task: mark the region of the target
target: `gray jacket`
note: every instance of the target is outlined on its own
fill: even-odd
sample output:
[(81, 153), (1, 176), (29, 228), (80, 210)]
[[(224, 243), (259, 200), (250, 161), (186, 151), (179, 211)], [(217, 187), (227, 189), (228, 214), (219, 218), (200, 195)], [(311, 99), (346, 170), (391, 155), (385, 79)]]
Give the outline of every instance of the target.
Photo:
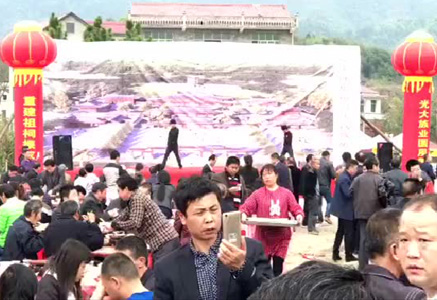
[(330, 187), (331, 185), (331, 181), (336, 178), (336, 174), (332, 163), (325, 158), (323, 156), (320, 160), (320, 168), (317, 173), (318, 173), (319, 186), (324, 187)]
[(172, 185), (165, 185), (165, 195), (163, 201), (159, 201), (158, 198), (158, 192), (160, 185), (161, 184), (154, 184), (152, 188), (152, 198), (153, 200), (158, 206), (162, 206), (167, 208), (171, 210), (173, 209), (173, 205), (172, 202), (175, 191), (175, 187)]
[(358, 177), (354, 179), (350, 188), (350, 191), (353, 196), (354, 213), (355, 219), (364, 219), (366, 220), (370, 218), (370, 216), (384, 207), (380, 200), (379, 191), (379, 185), (383, 179), (380, 175), (370, 171), (367, 171)]
[(387, 172), (382, 176), (384, 177), (391, 181), (395, 186), (395, 188), (394, 192), (395, 196), (402, 196), (403, 194), (403, 185), (404, 181), (408, 178), (408, 176), (405, 172), (400, 169), (394, 169), (392, 170)]

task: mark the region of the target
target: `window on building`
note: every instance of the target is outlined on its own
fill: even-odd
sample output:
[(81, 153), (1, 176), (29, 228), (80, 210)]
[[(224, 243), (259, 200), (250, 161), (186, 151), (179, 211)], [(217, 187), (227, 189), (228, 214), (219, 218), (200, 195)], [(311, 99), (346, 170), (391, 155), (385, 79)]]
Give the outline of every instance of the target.
[(75, 32), (75, 24), (73, 23), (66, 23), (67, 31), (68, 34), (74, 34)]
[(360, 109), (361, 113), (364, 113), (365, 104), (363, 103), (365, 103), (364, 100), (361, 100), (361, 111)]
[(231, 39), (231, 35), (229, 32), (215, 31), (206, 31), (200, 30), (195, 32), (195, 40), (197, 41), (212, 42), (219, 42), (230, 41)]
[(5, 119), (6, 119), (6, 110), (2, 110), (2, 118)]
[(279, 38), (276, 34), (272, 33), (264, 33), (261, 32), (253, 34), (252, 39), (252, 43), (265, 44), (278, 44), (279, 42)]
[(371, 104), (370, 111), (372, 113), (376, 113), (377, 111), (377, 100), (371, 100)]
[(168, 30), (163, 30), (157, 29), (159, 30), (147, 30), (145, 33), (145, 38), (148, 39), (152, 39), (153, 41), (162, 42), (168, 42), (173, 41), (173, 32)]

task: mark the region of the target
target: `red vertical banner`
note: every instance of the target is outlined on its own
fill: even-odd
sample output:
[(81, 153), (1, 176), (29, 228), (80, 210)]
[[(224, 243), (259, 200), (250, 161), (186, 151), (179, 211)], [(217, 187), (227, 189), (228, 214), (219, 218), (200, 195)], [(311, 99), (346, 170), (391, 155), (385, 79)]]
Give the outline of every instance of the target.
[(20, 69), (15, 71), (15, 86), (14, 90), (15, 96), (15, 154), (16, 164), (20, 164), (18, 160), (24, 146), (27, 146), (32, 155), (33, 158), (42, 162), (43, 158), (43, 131), (43, 103), (42, 80), (42, 70), (28, 70)]
[(404, 95), (404, 106), (403, 129), (403, 143), (402, 156), (404, 164), (411, 159), (422, 159), (424, 154), (428, 154), (430, 145), (432, 97), (432, 82), (427, 82), (419, 89), (415, 90), (411, 88), (407, 88)]

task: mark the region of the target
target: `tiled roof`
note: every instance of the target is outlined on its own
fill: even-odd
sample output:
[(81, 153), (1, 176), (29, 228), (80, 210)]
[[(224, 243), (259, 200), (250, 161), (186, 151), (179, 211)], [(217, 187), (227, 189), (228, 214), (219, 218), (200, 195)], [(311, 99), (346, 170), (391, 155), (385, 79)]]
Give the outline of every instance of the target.
[[(111, 29), (112, 30), (112, 34), (116, 34), (125, 35), (126, 33), (126, 24), (123, 22), (105, 21), (103, 21), (102, 26), (107, 29)], [(89, 24), (91, 25), (95, 22), (93, 21), (85, 21)]]
[(197, 4), (175, 3), (132, 3), (132, 7), (130, 13), (133, 16), (149, 15), (154, 15), (163, 17), (168, 16), (182, 16), (185, 12), (187, 16), (220, 17), (239, 17), (244, 13), (245, 17), (266, 17), (270, 18), (274, 17), (281, 18), (288, 18), (292, 17), (291, 13), (288, 10), (286, 5), (268, 5), (246, 4)]

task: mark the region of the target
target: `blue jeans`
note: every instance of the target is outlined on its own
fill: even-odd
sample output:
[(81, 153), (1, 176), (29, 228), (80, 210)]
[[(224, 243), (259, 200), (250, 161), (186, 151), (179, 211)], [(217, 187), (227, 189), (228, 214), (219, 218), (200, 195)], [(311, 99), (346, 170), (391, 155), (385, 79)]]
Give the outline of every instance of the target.
[(331, 190), (330, 187), (324, 186), (320, 186), (320, 196), (324, 198), (326, 198), (325, 199), (327, 203), (326, 213), (325, 215), (326, 217), (330, 217), (330, 213), (331, 213), (330, 209), (332, 200)]

